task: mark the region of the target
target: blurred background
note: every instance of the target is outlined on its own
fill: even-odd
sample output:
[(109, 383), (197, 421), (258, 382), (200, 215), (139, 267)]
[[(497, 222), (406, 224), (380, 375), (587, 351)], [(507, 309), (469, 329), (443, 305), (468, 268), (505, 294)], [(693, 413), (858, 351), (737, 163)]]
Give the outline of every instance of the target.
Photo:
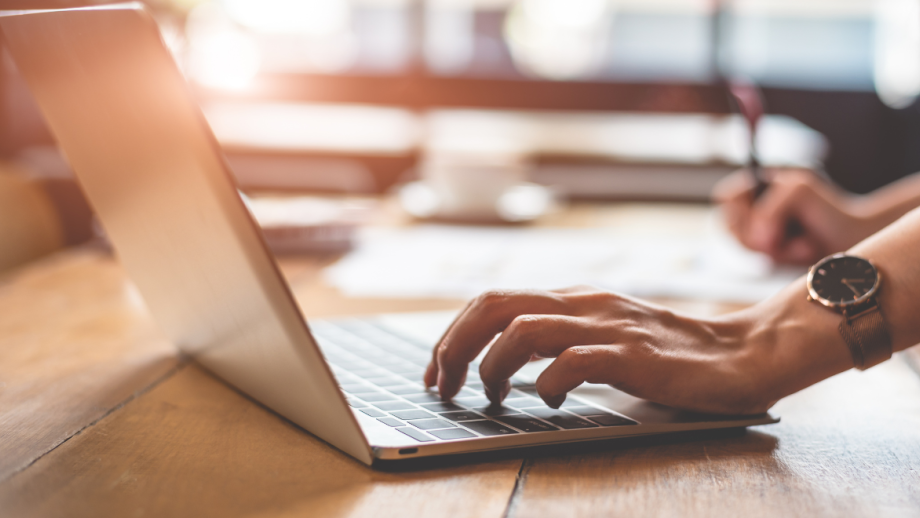
[[(331, 193), (382, 193), (418, 177), (421, 163), (447, 153), (512, 156), (527, 163), (527, 178), (572, 198), (705, 201), (714, 182), (744, 163), (747, 151), (745, 127), (732, 111), (721, 80), (744, 75), (763, 87), (768, 115), (757, 140), (765, 164), (820, 168), (847, 190), (862, 194), (920, 169), (920, 0), (159, 0), (147, 2), (244, 189)], [(44, 185), (58, 210), (82, 216), (89, 213), (11, 60), (4, 55), (0, 72), (0, 160)], [(67, 0), (3, 1), (0, 8), (9, 9), (87, 5)], [(75, 215), (64, 229), (68, 243), (85, 239), (92, 233)]]

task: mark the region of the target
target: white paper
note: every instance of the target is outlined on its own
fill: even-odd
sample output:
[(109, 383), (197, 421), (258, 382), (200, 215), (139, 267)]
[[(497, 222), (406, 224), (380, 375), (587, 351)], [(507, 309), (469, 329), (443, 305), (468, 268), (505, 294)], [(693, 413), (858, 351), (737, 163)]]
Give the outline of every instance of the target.
[(642, 236), (618, 228), (499, 228), (445, 225), (426, 225), (394, 229), (369, 228), (361, 233), (356, 249), (326, 270), (327, 279), (347, 295), (357, 297), (412, 298), (469, 298), (489, 289), (550, 289), (585, 284), (639, 297), (667, 297), (728, 302), (752, 303), (768, 298), (805, 272), (801, 268), (775, 268), (767, 257), (745, 250), (717, 225), (710, 223), (700, 235), (662, 235)]

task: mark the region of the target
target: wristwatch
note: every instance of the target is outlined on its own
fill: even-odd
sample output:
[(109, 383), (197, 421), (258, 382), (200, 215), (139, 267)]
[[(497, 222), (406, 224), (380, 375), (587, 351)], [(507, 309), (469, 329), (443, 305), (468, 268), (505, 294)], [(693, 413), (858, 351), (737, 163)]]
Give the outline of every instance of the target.
[(837, 328), (850, 350), (855, 366), (862, 371), (890, 358), (892, 346), (889, 331), (877, 298), (882, 280), (881, 274), (872, 262), (860, 257), (840, 253), (826, 257), (810, 268), (807, 278), (808, 300), (817, 302), (843, 315), (843, 319)]

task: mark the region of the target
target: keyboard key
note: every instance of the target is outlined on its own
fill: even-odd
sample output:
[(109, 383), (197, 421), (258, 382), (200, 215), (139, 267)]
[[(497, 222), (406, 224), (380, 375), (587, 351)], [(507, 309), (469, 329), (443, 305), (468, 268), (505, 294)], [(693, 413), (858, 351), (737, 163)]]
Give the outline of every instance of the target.
[(603, 415), (590, 416), (588, 419), (603, 426), (613, 426), (636, 425), (639, 423), (635, 421), (615, 414), (605, 414)]
[(401, 427), (395, 429), (401, 432), (406, 435), (420, 442), (430, 442), (435, 440), (428, 435), (416, 429), (409, 427)]
[(483, 435), (490, 436), (504, 435), (517, 434), (517, 431), (500, 423), (492, 421), (483, 420), (481, 421), (466, 421), (462, 423), (463, 426)]
[(440, 395), (435, 392), (425, 392), (427, 393), (420, 394), (404, 395), (403, 397), (408, 400), (417, 403), (426, 403), (441, 402)]
[(561, 410), (556, 410), (549, 408), (543, 409), (527, 409), (526, 412), (565, 429), (572, 429), (596, 427), (597, 425), (580, 417), (574, 415)]
[(412, 404), (407, 402), (399, 401), (385, 401), (381, 402), (373, 403), (374, 406), (383, 410), (389, 411), (404, 410), (412, 409), (417, 408)]
[(465, 410), (461, 411), (445, 412), (438, 414), (442, 417), (456, 422), (474, 420), (479, 420), (484, 417), (476, 412)]
[(406, 363), (398, 366), (395, 365), (388, 368), (391, 372), (402, 375), (411, 379), (414, 378), (420, 378), (424, 373), (425, 369), (412, 363)]
[(423, 372), (431, 360), (431, 354), (428, 352), (400, 350), (398, 356), (408, 361), (405, 365), (415, 365), (417, 369), (421, 369)]
[(379, 386), (384, 387), (402, 385), (406, 384), (406, 380), (401, 377), (391, 376), (389, 377), (383, 377), (371, 378), (366, 381)]
[(368, 406), (367, 404), (359, 400), (352, 398), (346, 398), (347, 404), (352, 407), (357, 408), (364, 408)]
[(501, 416), (505, 415), (522, 414), (519, 410), (505, 406), (501, 405), (491, 405), (474, 409), (479, 412), (488, 416)]
[(381, 393), (377, 392), (378, 393), (356, 394), (356, 397), (368, 402), (387, 401), (397, 400), (397, 398), (390, 394)]
[(398, 419), (390, 417), (385, 417), (381, 418), (376, 419), (382, 423), (392, 427), (397, 427), (402, 426), (406, 423), (404, 423)]
[(384, 367), (394, 365), (404, 365), (407, 361), (407, 360), (392, 352), (382, 349), (378, 349), (380, 352), (378, 357), (374, 360), (376, 364)]
[(371, 379), (372, 378), (389, 376), (390, 375), (387, 371), (374, 367), (367, 368), (352, 368), (348, 369), (350, 373), (354, 374), (363, 380)]
[(375, 359), (374, 362), (378, 365), (388, 370), (390, 370), (394, 367), (406, 364), (406, 360), (391, 355), (387, 355), (380, 358)]
[(341, 385), (341, 389), (345, 392), (352, 394), (372, 393), (376, 393), (380, 390), (367, 384), (348, 384), (346, 385)]
[(525, 432), (540, 432), (557, 430), (558, 428), (554, 426), (530, 417), (522, 415), (512, 415), (510, 416), (501, 416), (494, 418), (497, 420)]
[(607, 411), (593, 407), (587, 406), (575, 406), (566, 408), (566, 411), (571, 412), (578, 415), (587, 417), (588, 416), (598, 415), (609, 414)]
[(480, 397), (454, 398), (455, 403), (468, 409), (474, 409), (478, 407), (483, 407), (490, 406), (491, 402), (485, 397), (484, 396)]
[(536, 388), (534, 383), (527, 381), (520, 380), (513, 378), (510, 381), (512, 387), (519, 390), (530, 393), (531, 391), (536, 393)]
[(476, 435), (469, 431), (459, 428), (454, 428), (450, 429), (435, 430), (428, 432), (441, 439), (449, 440), (450, 439), (459, 439), (476, 437)]
[(432, 418), (436, 417), (432, 414), (423, 410), (413, 409), (411, 410), (407, 410), (397, 411), (391, 412), (392, 415), (400, 419), (408, 421), (411, 420)]
[(418, 385), (401, 385), (397, 386), (390, 386), (386, 387), (386, 390), (392, 393), (400, 395), (407, 395), (425, 393), (425, 389)]
[(536, 397), (524, 396), (526, 397), (506, 398), (502, 403), (513, 408), (520, 409), (539, 407), (545, 408), (546, 406), (545, 402), (541, 399), (535, 398)]
[(373, 408), (368, 408), (364, 409), (361, 409), (361, 412), (371, 417), (377, 418), (381, 417), (385, 417), (387, 414), (377, 409)]
[(448, 412), (465, 410), (464, 408), (453, 403), (449, 402), (440, 402), (428, 403), (420, 403), (420, 406), (434, 412)]
[(466, 386), (461, 388), (461, 389), (458, 393), (454, 398), (465, 398), (480, 397), (484, 397), (484, 393), (480, 390), (474, 390)]
[(409, 423), (420, 429), (427, 430), (435, 429), (452, 428), (456, 426), (452, 423), (442, 419), (425, 419), (423, 420), (414, 420)]

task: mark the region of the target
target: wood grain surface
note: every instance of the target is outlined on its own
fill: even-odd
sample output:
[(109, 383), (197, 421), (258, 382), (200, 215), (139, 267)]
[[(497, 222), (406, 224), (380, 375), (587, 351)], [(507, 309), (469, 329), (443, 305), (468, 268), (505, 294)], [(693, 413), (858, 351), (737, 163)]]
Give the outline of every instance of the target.
[(500, 517), (504, 512), (521, 463), (516, 459), (405, 473), (383, 473), (368, 468), (274, 414), (192, 365), (78, 435), (0, 487), (0, 508), (6, 516), (196, 516), (433, 517)]
[(64, 245), (64, 234), (52, 201), (43, 190), (39, 182), (29, 177), (29, 172), (22, 168), (7, 162), (0, 161), (0, 244), (0, 272), (13, 268), (55, 251)]
[(13, 474), (170, 372), (177, 364), (176, 349), (162, 337), (149, 318), (136, 292), (131, 289), (120, 267), (107, 255), (96, 251), (84, 250), (60, 254), (0, 279), (0, 452), (0, 482)]

